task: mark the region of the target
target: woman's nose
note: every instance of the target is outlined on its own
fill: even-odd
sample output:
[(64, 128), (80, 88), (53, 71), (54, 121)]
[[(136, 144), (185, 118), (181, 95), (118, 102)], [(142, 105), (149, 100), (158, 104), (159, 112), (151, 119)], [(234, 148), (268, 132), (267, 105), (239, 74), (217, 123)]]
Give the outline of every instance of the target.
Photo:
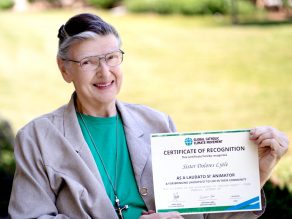
[(110, 69), (108, 68), (110, 68), (107, 64), (104, 58), (99, 60), (99, 65), (97, 69), (97, 74), (103, 76), (109, 75), (110, 73)]

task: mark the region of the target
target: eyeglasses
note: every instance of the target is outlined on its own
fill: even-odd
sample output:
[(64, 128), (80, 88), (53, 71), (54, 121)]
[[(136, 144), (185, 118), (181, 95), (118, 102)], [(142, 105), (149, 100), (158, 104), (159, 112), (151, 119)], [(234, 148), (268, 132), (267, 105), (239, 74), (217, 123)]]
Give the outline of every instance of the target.
[(123, 59), (124, 52), (122, 50), (118, 50), (104, 55), (102, 56), (94, 56), (86, 57), (82, 59), (79, 61), (68, 59), (64, 59), (62, 60), (68, 61), (75, 62), (73, 63), (78, 63), (83, 71), (87, 72), (91, 72), (96, 70), (99, 67), (101, 58), (102, 59), (104, 59), (106, 64), (111, 67), (114, 67), (119, 65), (122, 63)]

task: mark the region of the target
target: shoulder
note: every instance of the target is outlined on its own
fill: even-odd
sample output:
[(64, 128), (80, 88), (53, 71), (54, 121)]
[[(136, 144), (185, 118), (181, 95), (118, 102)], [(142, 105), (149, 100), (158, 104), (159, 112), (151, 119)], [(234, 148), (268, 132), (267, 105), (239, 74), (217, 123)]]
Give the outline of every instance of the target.
[(117, 104), (121, 114), (124, 120), (131, 121), (135, 120), (138, 123), (144, 126), (151, 128), (168, 127), (169, 130), (164, 130), (167, 131), (175, 131), (176, 129), (174, 124), (170, 116), (165, 113), (145, 105), (139, 104), (127, 103), (118, 101)]
[(56, 136), (63, 136), (63, 127), (62, 116), (65, 107), (62, 107), (52, 112), (45, 114), (34, 119), (21, 128), (17, 133), (15, 140), (14, 149), (14, 154), (16, 161), (26, 159), (31, 160), (28, 162), (36, 162), (39, 166), (43, 162), (40, 158), (42, 153), (56, 144)]
[(142, 114), (149, 114), (156, 116), (165, 116), (167, 115), (163, 112), (157, 110), (148, 106), (140, 104), (136, 104), (123, 102), (120, 102), (125, 108), (133, 113)]
[(62, 123), (63, 117), (66, 107), (66, 105), (64, 105), (53, 111), (49, 113), (44, 114), (32, 120), (25, 125), (18, 131), (17, 136), (20, 135), (28, 134), (30, 135), (38, 133), (46, 133), (46, 130), (52, 126), (56, 128), (61, 128), (60, 126)]
[(123, 111), (125, 111), (135, 117), (143, 117), (151, 119), (152, 118), (156, 118), (164, 119), (168, 118), (168, 115), (163, 112), (157, 110), (148, 106), (140, 104), (136, 104), (123, 102), (119, 102), (118, 106), (120, 106), (119, 109)]

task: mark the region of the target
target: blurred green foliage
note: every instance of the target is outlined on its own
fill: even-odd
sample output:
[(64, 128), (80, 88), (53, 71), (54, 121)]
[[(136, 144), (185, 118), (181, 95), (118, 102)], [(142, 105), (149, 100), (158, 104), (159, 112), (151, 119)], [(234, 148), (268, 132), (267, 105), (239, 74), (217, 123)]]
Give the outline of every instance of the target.
[(89, 4), (94, 6), (98, 8), (108, 9), (111, 8), (115, 6), (117, 6), (118, 3), (122, 2), (122, 0), (87, 0)]
[(265, 212), (260, 218), (263, 219), (274, 219), (278, 218), (283, 219), (291, 219), (292, 217), (292, 207), (291, 209), (292, 203), (292, 193), (286, 186), (283, 188), (274, 184), (269, 181), (265, 184), (264, 189), (267, 201), (267, 206)]
[[(237, 10), (238, 14), (249, 14), (253, 13), (256, 9), (254, 3), (250, 0), (178, 0), (180, 1), (174, 0), (78, 0), (78, 2), (84, 5), (90, 5), (96, 8), (109, 9), (121, 5), (125, 5), (130, 11), (135, 12), (151, 12), (161, 14), (179, 14), (190, 15), (223, 14), (230, 14), (232, 9), (231, 10), (232, 1), (236, 2)], [(77, 1), (68, 2), (61, 0), (26, 0), (30, 3), (42, 2), (47, 4), (47, 6), (56, 7), (60, 7), (73, 5)], [(14, 4), (14, 0), (0, 0), (0, 8), (5, 9), (12, 8)]]
[(9, 199), (12, 186), (12, 181), (15, 168), (15, 162), (13, 158), (13, 140), (14, 136), (12, 130), (12, 129), (8, 121), (5, 120), (0, 118), (0, 195), (0, 218), (3, 218), (7, 217), (7, 212)]
[(47, 6), (58, 8), (59, 8), (63, 7), (63, 1), (61, 0), (26, 0), (30, 3), (34, 3), (39, 2), (47, 3)]
[(290, 0), (282, 0), (282, 2), (284, 6), (284, 7), (288, 8), (292, 8), (292, 1)]
[[(170, 0), (87, 0), (90, 4), (98, 8), (102, 8), (106, 9), (111, 8), (120, 4), (124, 4), (130, 11), (135, 12), (152, 12), (160, 14), (177, 14), (192, 15), (215, 14), (229, 14), (231, 11), (231, 0)], [(255, 5), (249, 0), (236, 0), (237, 8), (237, 12), (240, 14), (249, 14), (255, 12)]]
[(15, 165), (15, 163), (13, 157), (13, 143), (14, 135), (11, 126), (8, 121), (5, 120), (0, 118), (0, 170), (7, 173), (12, 174), (14, 173)]
[[(152, 12), (162, 14), (175, 14), (175, 13), (187, 15), (193, 15), (214, 14), (229, 14), (231, 11), (231, 0), (179, 0), (181, 1), (173, 0), (138, 0), (140, 1), (132, 0), (124, 0), (125, 4), (130, 11), (137, 12)], [(254, 4), (250, 1), (244, 0), (237, 0), (237, 12), (240, 14), (249, 14), (254, 12), (255, 8)]]
[(14, 5), (14, 1), (12, 0), (0, 0), (0, 10), (4, 10), (12, 8)]

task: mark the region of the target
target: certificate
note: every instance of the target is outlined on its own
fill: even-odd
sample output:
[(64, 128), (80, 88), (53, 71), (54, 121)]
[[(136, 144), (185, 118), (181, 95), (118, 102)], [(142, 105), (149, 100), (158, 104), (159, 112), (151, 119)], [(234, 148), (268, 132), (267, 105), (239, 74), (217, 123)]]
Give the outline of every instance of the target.
[(249, 140), (249, 130), (227, 130), (225, 131), (216, 131), (185, 133), (169, 133), (151, 134), (151, 141), (153, 177), (156, 211), (159, 212), (177, 211), (183, 214), (193, 214), (223, 212), (250, 211), (261, 210), (261, 202), (258, 151), (257, 147), (254, 142)]

